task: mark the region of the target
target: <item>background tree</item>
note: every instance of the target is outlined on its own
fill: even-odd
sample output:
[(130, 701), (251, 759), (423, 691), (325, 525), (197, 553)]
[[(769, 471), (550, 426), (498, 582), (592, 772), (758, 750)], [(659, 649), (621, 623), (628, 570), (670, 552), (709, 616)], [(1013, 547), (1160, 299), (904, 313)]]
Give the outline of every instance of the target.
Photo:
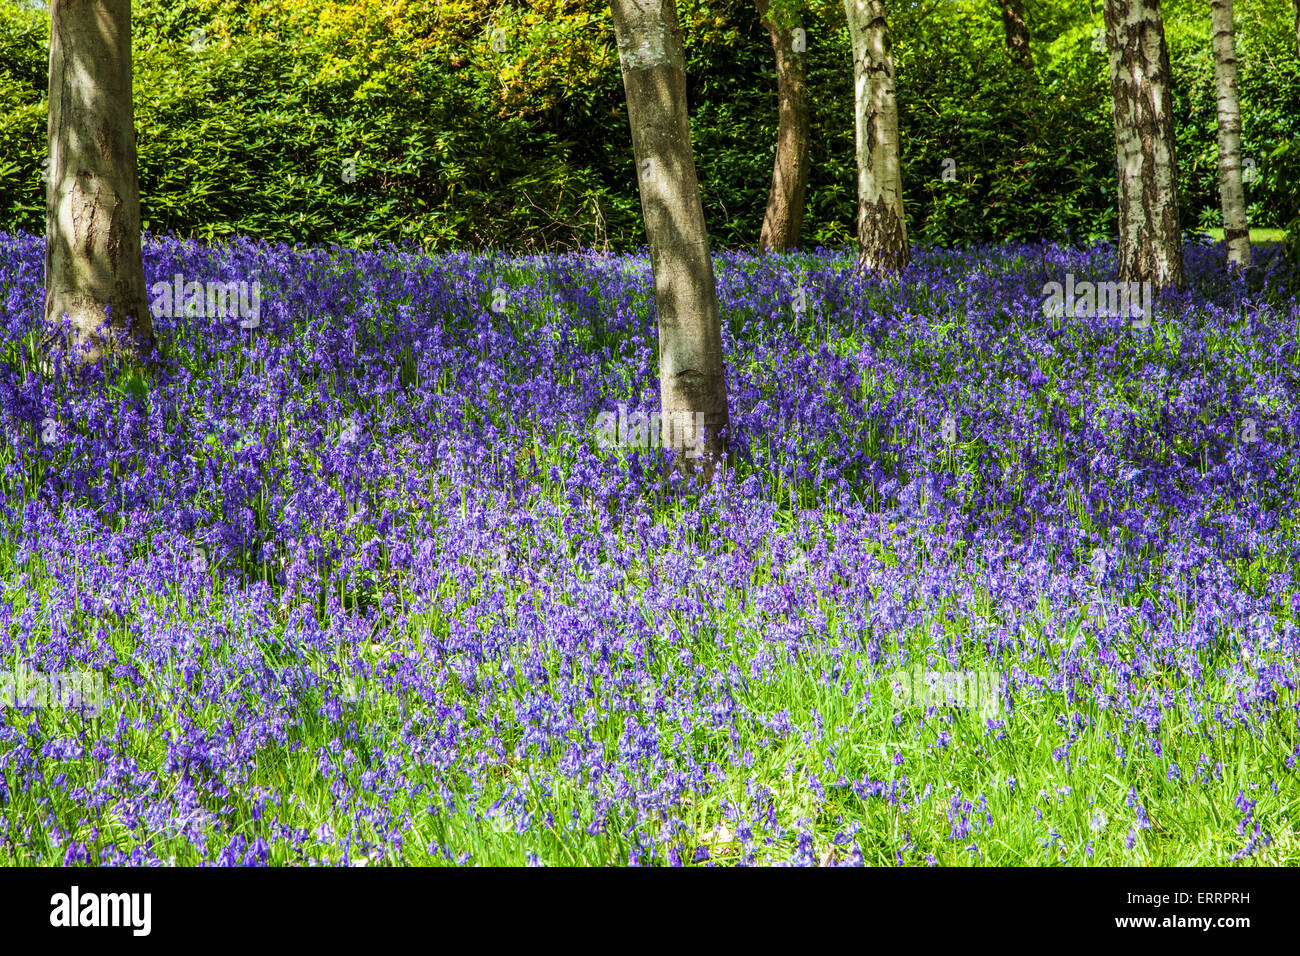
[[(607, 0), (404, 0), (376, 19), (371, 0), (246, 0), (177, 4), (168, 0), (133, 0), (133, 61), (138, 158), (143, 230), (212, 242), (239, 235), (293, 244), (421, 243), (427, 250), (512, 248), (527, 252), (609, 245), (622, 251), (645, 245), (645, 229), (629, 149), (625, 95)], [(909, 240), (942, 245), (1046, 239), (1077, 244), (1116, 239), (1117, 219), (1113, 113), (1108, 58), (1092, 44), (1101, 17), (1077, 0), (1024, 0), (1036, 85), (1014, 63), (998, 8), (988, 0), (928, 0), (887, 6), (903, 145), (900, 157)], [(771, 42), (753, 1), (679, 0), (694, 156), (711, 246), (738, 248), (756, 245), (769, 196), (778, 126)], [(1234, 0), (1241, 112), (1261, 174), (1246, 189), (1250, 227), (1285, 228), (1300, 204), (1300, 149), (1294, 104), (1300, 103), (1300, 61), (1291, 0)], [(857, 213), (853, 72), (842, 0), (797, 0), (809, 41), (806, 55), (811, 159), (800, 245), (841, 247), (852, 244)], [(39, 175), (48, 150), (49, 11), (0, 1), (0, 229), (45, 233), (47, 185)], [(1215, 97), (1208, 0), (1161, 4), (1175, 88), (1180, 221), (1186, 229), (1221, 226)], [(189, 40), (193, 29), (205, 29), (210, 42), (196, 53)], [(958, 181), (939, 179), (946, 157), (956, 160)], [(355, 183), (339, 175), (346, 159), (358, 160)], [(506, 50), (493, 46), (499, 28)]]
[(131, 0), (52, 0), (51, 9), (48, 133), (49, 175), (46, 216), (45, 321), (59, 323), (67, 313), (72, 330), (64, 345), (75, 349), (77, 362), (97, 363), (107, 352), (107, 328), (124, 357), (147, 355), (152, 346), (153, 334), (143, 271), (132, 85)]
[(898, 273), (911, 259), (904, 211), (894, 67), (883, 2), (879, 0), (843, 0), (852, 49), (854, 73), (855, 137), (858, 189), (857, 238), (859, 264), (873, 272)]
[(1127, 282), (1150, 281), (1157, 288), (1183, 285), (1184, 281), (1176, 182), (1177, 174), (1169, 63), (1159, 0), (1105, 0), (1104, 14), (1112, 93), (1118, 180), (1119, 258), (1119, 280)]
[[(654, 276), (659, 340), (659, 368), (662, 428), (670, 432), (662, 443), (678, 452), (677, 461), (684, 470), (698, 470), (706, 479), (726, 456), (729, 420), (716, 284), (693, 157), (687, 108), (685, 70), (675, 0), (610, 0), (621, 65), (642, 207)], [(703, 412), (706, 432), (702, 459), (692, 459), (685, 454), (697, 438), (679, 425), (670, 428), (667, 423), (694, 422), (698, 412)]]
[(1004, 28), (1007, 48), (1018, 62), (1032, 71), (1033, 63), (1029, 32), (1025, 18), (1022, 0), (998, 0)]
[(1239, 104), (1233, 4), (1232, 0), (1211, 0), (1211, 17), (1217, 108), (1218, 148), (1218, 180), (1228, 261), (1247, 268), (1252, 260), (1243, 185), (1241, 156), (1242, 121)]
[(806, 37), (795, 4), (779, 0), (774, 9), (771, 0), (757, 0), (757, 8), (761, 21), (768, 31), (775, 55), (778, 96), (778, 133), (771, 186), (759, 240), (759, 250), (787, 251), (798, 246), (803, 221), (809, 173), (810, 132), (805, 61)]

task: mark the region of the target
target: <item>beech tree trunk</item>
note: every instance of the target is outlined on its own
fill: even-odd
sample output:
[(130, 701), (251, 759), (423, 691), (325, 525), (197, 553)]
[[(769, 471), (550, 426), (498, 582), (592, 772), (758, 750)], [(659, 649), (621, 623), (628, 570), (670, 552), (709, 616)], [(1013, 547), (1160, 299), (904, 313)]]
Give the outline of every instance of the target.
[(66, 312), (73, 330), (61, 343), (74, 351), (74, 362), (98, 363), (110, 349), (102, 326), (113, 331), (115, 353), (137, 359), (152, 347), (153, 333), (142, 264), (137, 159), (133, 110), (130, 0), (52, 0), (51, 11), (48, 136), (50, 182), (47, 191), (46, 322), (60, 323)]
[(1228, 260), (1244, 268), (1251, 264), (1251, 251), (1242, 176), (1241, 151), (1242, 123), (1239, 105), (1235, 36), (1232, 0), (1211, 0), (1211, 11), (1217, 108), (1218, 152), (1218, 180)]
[(1177, 175), (1169, 64), (1159, 0), (1105, 0), (1104, 12), (1114, 114), (1118, 182), (1119, 276), (1121, 282), (1151, 282), (1156, 289), (1185, 284), (1176, 185)]
[[(772, 181), (759, 241), (759, 251), (786, 251), (798, 246), (804, 216), (809, 169), (810, 122), (808, 108), (804, 49), (795, 49), (795, 30), (800, 29), (798, 18), (773, 16), (769, 0), (756, 0), (758, 13), (769, 34), (774, 50), (778, 92), (778, 134)], [(799, 36), (806, 42), (806, 33)]]
[(678, 466), (708, 478), (726, 457), (729, 419), (716, 285), (691, 145), (684, 64), (675, 0), (610, 0), (619, 51), (641, 199), (654, 275), (659, 341), (661, 420), (682, 423), (702, 413), (706, 435), (700, 448), (690, 428), (672, 427), (661, 443), (676, 450)]
[(1006, 44), (1015, 59), (1023, 66), (1032, 70), (1033, 64), (1029, 32), (1024, 15), (1022, 0), (1000, 0), (1001, 15), (1004, 27)]
[(858, 259), (863, 268), (878, 273), (898, 273), (911, 257), (904, 214), (900, 161), (898, 117), (894, 83), (894, 70), (883, 2), (879, 0), (843, 0), (852, 46), (855, 86), (855, 143), (858, 177)]

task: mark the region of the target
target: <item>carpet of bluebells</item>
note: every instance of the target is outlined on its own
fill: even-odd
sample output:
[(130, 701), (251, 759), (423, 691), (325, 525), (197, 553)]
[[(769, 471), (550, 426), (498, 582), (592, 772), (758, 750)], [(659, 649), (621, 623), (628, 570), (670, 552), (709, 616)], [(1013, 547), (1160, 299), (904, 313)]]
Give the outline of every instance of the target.
[[(1113, 277), (1114, 249), (1034, 246), (924, 251), (896, 283), (858, 275), (846, 254), (716, 255), (736, 459), (710, 486), (682, 480), (663, 449), (597, 446), (600, 412), (657, 408), (654, 288), (645, 256), (502, 257), (146, 240), (146, 281), (260, 281), (260, 325), (218, 316), (155, 317), (167, 354), (157, 372), (38, 370), (44, 241), (0, 234), (0, 669), (103, 674), (104, 708), (15, 704), (0, 711), (0, 864), (664, 864), (668, 865), (1299, 864), (1300, 490), (1300, 277), (1266, 246), (1246, 277), (1226, 275), (1222, 246), (1187, 246), (1188, 289), (1159, 296), (1149, 329), (1120, 317), (1045, 316), (1043, 283)], [(900, 696), (898, 674), (994, 673), (994, 703)]]

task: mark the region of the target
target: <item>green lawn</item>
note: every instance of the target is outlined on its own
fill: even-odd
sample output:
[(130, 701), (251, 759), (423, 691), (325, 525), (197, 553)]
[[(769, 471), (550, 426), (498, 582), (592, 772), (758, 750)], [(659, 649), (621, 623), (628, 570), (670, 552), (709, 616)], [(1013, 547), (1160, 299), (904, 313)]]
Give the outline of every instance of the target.
[[(1269, 242), (1281, 242), (1285, 236), (1285, 230), (1279, 229), (1269, 229), (1251, 228), (1250, 233), (1250, 239), (1253, 244)], [(1221, 242), (1224, 237), (1224, 231), (1221, 227), (1202, 230), (1216, 240)]]

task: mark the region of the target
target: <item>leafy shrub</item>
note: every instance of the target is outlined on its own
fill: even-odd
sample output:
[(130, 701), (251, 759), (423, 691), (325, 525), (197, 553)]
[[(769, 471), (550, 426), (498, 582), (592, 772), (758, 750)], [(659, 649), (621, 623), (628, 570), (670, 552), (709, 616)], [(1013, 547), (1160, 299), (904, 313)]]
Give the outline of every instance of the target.
[[(430, 248), (508, 246), (533, 251), (588, 245), (639, 246), (644, 235), (621, 79), (606, 0), (397, 0), (379, 5), (358, 0), (139, 0), (135, 15), (135, 89), (143, 217), (152, 231), (209, 240), (235, 234), (294, 242), (413, 241)], [(914, 240), (945, 244), (1046, 239), (1082, 242), (1114, 234), (1114, 149), (1105, 58), (1090, 48), (1101, 14), (1062, 0), (1043, 0), (1030, 8), (1035, 74), (1027, 78), (1009, 58), (994, 4), (957, 0), (942, 6), (892, 10), (906, 208)], [(750, 0), (680, 0), (695, 155), (706, 216), (715, 245), (735, 248), (755, 244), (770, 184), (777, 113), (770, 41)], [(1286, 0), (1238, 0), (1244, 145), (1260, 176), (1246, 189), (1253, 226), (1283, 226), (1300, 210), (1299, 73)], [(851, 240), (855, 219), (852, 76), (847, 34), (838, 3), (814, 0), (801, 18), (808, 35), (811, 170), (803, 245), (837, 246)], [(48, 24), (33, 8), (6, 2), (0, 18), (0, 229), (43, 229)], [(1206, 13), (1200, 4), (1167, 0), (1165, 11), (1173, 67), (1183, 221), (1190, 230), (1218, 223), (1213, 82)], [(944, 159), (955, 161), (956, 181), (940, 177)], [(196, 28), (209, 39), (198, 51), (189, 42)], [(492, 47), (494, 29), (507, 40), (504, 52)]]

